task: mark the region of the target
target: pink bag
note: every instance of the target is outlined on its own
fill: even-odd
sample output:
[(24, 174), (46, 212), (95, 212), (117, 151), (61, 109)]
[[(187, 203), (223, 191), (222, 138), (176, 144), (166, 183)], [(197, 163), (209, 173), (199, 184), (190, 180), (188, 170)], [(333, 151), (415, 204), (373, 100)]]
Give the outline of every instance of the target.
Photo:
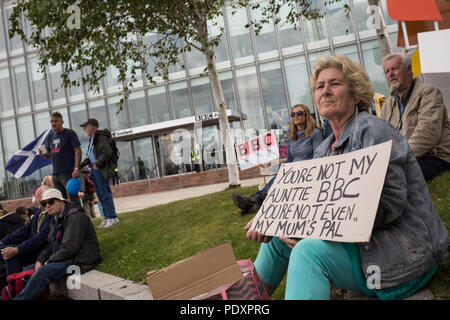
[(241, 279), (232, 284), (219, 287), (201, 296), (197, 297), (200, 300), (270, 300), (269, 296), (265, 289), (261, 280), (256, 271), (255, 267), (250, 259), (242, 260), (237, 262), (243, 275)]

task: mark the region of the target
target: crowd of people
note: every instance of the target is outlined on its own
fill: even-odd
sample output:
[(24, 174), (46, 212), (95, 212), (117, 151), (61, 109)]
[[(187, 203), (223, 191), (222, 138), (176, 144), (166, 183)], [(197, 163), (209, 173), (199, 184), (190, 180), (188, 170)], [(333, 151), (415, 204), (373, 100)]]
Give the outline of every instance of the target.
[[(41, 185), (32, 196), (33, 207), (18, 207), (14, 213), (6, 213), (0, 207), (0, 289), (6, 285), (8, 276), (25, 270), (34, 269), (34, 273), (22, 291), (13, 299), (20, 300), (38, 299), (49, 284), (67, 275), (67, 266), (76, 265), (84, 273), (96, 267), (102, 261), (97, 236), (91, 218), (95, 218), (94, 203), (97, 203), (103, 221), (97, 228), (108, 228), (119, 222), (115, 209), (109, 179), (115, 175), (117, 166), (117, 159), (111, 139), (111, 134), (108, 129), (99, 130), (99, 122), (95, 119), (89, 119), (80, 125), (90, 140), (85, 160), (81, 161), (81, 146), (76, 132), (63, 127), (63, 117), (59, 112), (53, 112), (50, 119), (51, 129), (44, 150), (39, 149), (40, 155), (52, 159), (52, 175), (44, 178)], [(77, 179), (79, 187), (75, 193), (69, 186), (72, 179)]]
[[(269, 295), (273, 292), (287, 272), (286, 299), (330, 299), (330, 282), (342, 288), (385, 299), (399, 299), (409, 296), (425, 285), (436, 272), (439, 261), (448, 254), (448, 232), (432, 203), (426, 182), (450, 168), (450, 126), (442, 95), (437, 88), (413, 78), (410, 58), (403, 54), (392, 54), (383, 58), (382, 64), (391, 93), (382, 109), (382, 119), (369, 114), (374, 94), (369, 77), (361, 66), (345, 56), (332, 56), (319, 59), (315, 64), (311, 80), (311, 87), (318, 112), (325, 121), (326, 127), (319, 127), (311, 115), (309, 106), (297, 104), (291, 108), (291, 119), (288, 143), (288, 162), (295, 162), (351, 152), (391, 140), (393, 146), (370, 241), (366, 243), (350, 243), (327, 241), (316, 239), (296, 239), (280, 237), (270, 237), (250, 228), (251, 222), (245, 227), (248, 239), (262, 243), (254, 265)], [(95, 230), (90, 218), (95, 216), (93, 205), (98, 196), (98, 207), (104, 218), (99, 227), (108, 228), (118, 222), (111, 191), (108, 181), (117, 172), (113, 157), (114, 151), (110, 144), (111, 134), (108, 129), (100, 130), (97, 119), (90, 119), (80, 125), (90, 140), (85, 160), (81, 162), (81, 151), (79, 139), (73, 130), (64, 128), (62, 115), (56, 112), (51, 115), (51, 131), (42, 156), (52, 158), (53, 176), (45, 178), (33, 198), (35, 206), (31, 208), (20, 207), (11, 215), (0, 211), (0, 267), (4, 265), (4, 274), (0, 273), (0, 282), (4, 283), (8, 275), (27, 269), (34, 269), (35, 273), (16, 299), (37, 299), (47, 285), (65, 276), (67, 267), (74, 264), (86, 272), (96, 267), (102, 260)], [(249, 197), (233, 194), (233, 201), (241, 210), (241, 215), (257, 212), (273, 182), (275, 177), (262, 189)], [(378, 265), (381, 271), (380, 289), (369, 289), (366, 284), (369, 265)], [(81, 187), (76, 194), (67, 190), (67, 182), (73, 178), (79, 179)]]

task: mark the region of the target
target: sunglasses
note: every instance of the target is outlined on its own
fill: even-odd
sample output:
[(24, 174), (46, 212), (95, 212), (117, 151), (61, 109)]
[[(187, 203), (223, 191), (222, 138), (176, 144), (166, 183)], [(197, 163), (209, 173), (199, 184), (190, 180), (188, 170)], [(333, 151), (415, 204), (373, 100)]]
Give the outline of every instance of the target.
[(41, 204), (44, 208), (45, 206), (46, 208), (47, 204), (52, 205), (55, 203), (56, 199), (51, 199), (47, 201), (42, 201)]
[(301, 116), (305, 114), (305, 112), (303, 111), (299, 111), (297, 112), (291, 112), (291, 117), (294, 118), (296, 116)]

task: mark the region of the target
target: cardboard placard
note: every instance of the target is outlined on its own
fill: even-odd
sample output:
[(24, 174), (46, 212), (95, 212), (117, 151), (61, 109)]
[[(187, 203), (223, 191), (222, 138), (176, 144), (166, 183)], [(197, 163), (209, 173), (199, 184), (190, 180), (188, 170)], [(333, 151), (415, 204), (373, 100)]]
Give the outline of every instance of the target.
[(242, 275), (233, 251), (230, 240), (218, 245), (218, 246), (202, 251), (190, 257), (177, 262), (163, 269), (147, 272), (146, 281), (155, 300), (182, 300), (191, 299), (221, 286), (233, 283), (241, 279)]
[(260, 164), (264, 164), (270, 162), (279, 158), (279, 151), (274, 130), (265, 133), (244, 142), (235, 145), (239, 163), (241, 170), (245, 170), (256, 166)]
[(282, 236), (292, 238), (316, 238), (326, 240), (345, 242), (367, 242), (370, 238), (389, 161), (392, 141), (384, 143), (349, 153), (304, 161), (282, 164), (276, 178), (255, 218), (250, 229), (259, 231), (268, 236)]

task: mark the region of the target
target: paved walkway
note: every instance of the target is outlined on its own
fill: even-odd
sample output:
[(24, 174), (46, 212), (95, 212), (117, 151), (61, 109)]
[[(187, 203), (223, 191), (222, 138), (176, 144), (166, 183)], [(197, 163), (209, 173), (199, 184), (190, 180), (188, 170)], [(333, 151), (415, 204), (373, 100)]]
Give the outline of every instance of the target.
[[(120, 213), (139, 210), (184, 199), (215, 193), (225, 190), (228, 186), (228, 182), (223, 183), (187, 188), (177, 189), (172, 191), (151, 193), (125, 197), (114, 198), (114, 202), (117, 213)], [(241, 180), (241, 186), (244, 187), (258, 185), (264, 182), (263, 176), (258, 178), (245, 180)], [(98, 216), (99, 216), (97, 206), (94, 206)], [(270, 177), (265, 179), (268, 181)]]

